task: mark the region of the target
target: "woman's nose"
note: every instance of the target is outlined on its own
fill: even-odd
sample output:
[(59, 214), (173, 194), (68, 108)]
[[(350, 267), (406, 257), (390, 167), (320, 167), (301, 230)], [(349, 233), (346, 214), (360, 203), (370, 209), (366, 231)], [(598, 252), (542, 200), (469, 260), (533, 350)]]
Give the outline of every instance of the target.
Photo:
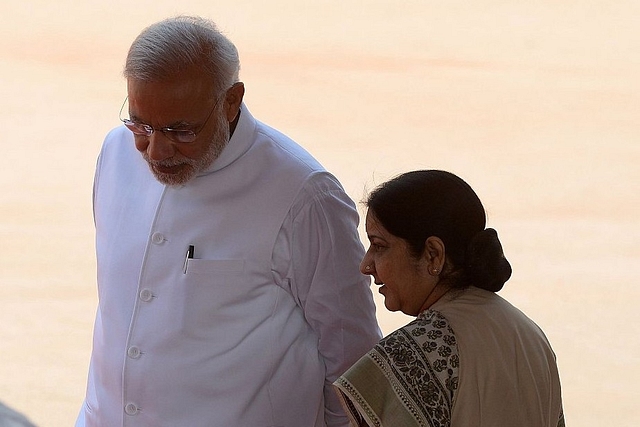
[(373, 274), (373, 266), (368, 256), (365, 255), (365, 256), (360, 264), (360, 271), (362, 274), (369, 275)]

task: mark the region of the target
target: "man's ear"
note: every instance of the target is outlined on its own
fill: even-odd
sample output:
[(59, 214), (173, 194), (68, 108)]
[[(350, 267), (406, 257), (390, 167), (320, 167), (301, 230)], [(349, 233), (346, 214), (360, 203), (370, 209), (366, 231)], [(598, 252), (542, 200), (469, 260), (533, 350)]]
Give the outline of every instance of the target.
[(237, 82), (230, 88), (227, 91), (225, 99), (225, 111), (227, 119), (230, 123), (234, 121), (238, 114), (240, 106), (241, 106), (245, 90), (243, 82)]

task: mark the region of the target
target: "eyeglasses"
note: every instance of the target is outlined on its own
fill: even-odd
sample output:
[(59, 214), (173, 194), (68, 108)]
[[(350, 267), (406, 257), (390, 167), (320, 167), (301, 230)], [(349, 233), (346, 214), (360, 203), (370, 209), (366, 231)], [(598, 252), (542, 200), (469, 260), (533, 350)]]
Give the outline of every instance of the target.
[(135, 135), (149, 137), (156, 131), (160, 131), (170, 140), (176, 143), (191, 143), (195, 141), (199, 133), (203, 130), (217, 106), (219, 102), (223, 97), (218, 98), (202, 126), (201, 126), (199, 130), (176, 128), (167, 127), (159, 128), (155, 128), (147, 124), (134, 121), (129, 118), (122, 118), (122, 112), (127, 102), (128, 96), (123, 103), (119, 113), (119, 118), (130, 131)]

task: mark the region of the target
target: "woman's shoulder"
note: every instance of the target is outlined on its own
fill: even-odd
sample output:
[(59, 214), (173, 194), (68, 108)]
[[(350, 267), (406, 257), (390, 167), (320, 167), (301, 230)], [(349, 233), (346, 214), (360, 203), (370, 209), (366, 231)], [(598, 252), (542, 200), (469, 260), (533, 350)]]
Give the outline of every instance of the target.
[(413, 321), (383, 338), (368, 355), (385, 375), (394, 378), (392, 382), (403, 385), (403, 393), (410, 397), (417, 404), (418, 412), (427, 419), (437, 419), (440, 423), (450, 419), (452, 407), (459, 381), (459, 367), (460, 363), (456, 338), (445, 316), (434, 310), (426, 310)]
[(396, 364), (413, 363), (417, 361), (423, 361), (432, 366), (434, 372), (443, 374), (442, 383), (449, 383), (452, 392), (456, 386), (451, 382), (456, 375), (450, 375), (459, 367), (459, 360), (456, 336), (446, 317), (436, 310), (426, 310), (413, 321), (382, 339), (376, 347), (378, 354), (388, 359), (389, 363)]
[(447, 318), (451, 327), (459, 335), (465, 330), (472, 329), (474, 336), (478, 328), (485, 329), (486, 326), (492, 325), (492, 330), (498, 327), (502, 329), (517, 329), (521, 331), (529, 329), (533, 332), (538, 333), (540, 328), (522, 311), (505, 299), (493, 292), (473, 287), (458, 291), (452, 291), (431, 307)]
[(386, 336), (377, 344), (382, 347), (405, 345), (432, 346), (429, 342), (436, 340), (445, 340), (455, 346), (455, 335), (448, 320), (440, 311), (429, 309), (421, 313), (416, 319)]

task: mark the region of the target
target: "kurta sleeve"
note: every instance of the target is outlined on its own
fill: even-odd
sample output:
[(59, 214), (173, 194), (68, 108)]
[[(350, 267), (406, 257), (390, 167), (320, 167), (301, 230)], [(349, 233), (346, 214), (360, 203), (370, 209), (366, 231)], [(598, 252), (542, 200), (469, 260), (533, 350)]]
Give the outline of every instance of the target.
[(303, 309), (305, 317), (318, 339), (318, 350), (326, 366), (325, 385), (325, 419), (328, 426), (348, 426), (348, 420), (332, 385), (337, 378), (379, 341), (381, 335), (375, 316), (375, 307), (370, 288), (370, 279), (360, 273), (359, 267), (364, 251), (357, 232), (358, 215), (354, 204), (331, 175), (322, 173), (315, 181), (308, 183), (301, 195), (301, 200), (292, 212), (279, 237), (279, 258), (284, 261), (283, 247), (288, 247), (290, 255), (287, 277), (292, 294), (299, 306)]

